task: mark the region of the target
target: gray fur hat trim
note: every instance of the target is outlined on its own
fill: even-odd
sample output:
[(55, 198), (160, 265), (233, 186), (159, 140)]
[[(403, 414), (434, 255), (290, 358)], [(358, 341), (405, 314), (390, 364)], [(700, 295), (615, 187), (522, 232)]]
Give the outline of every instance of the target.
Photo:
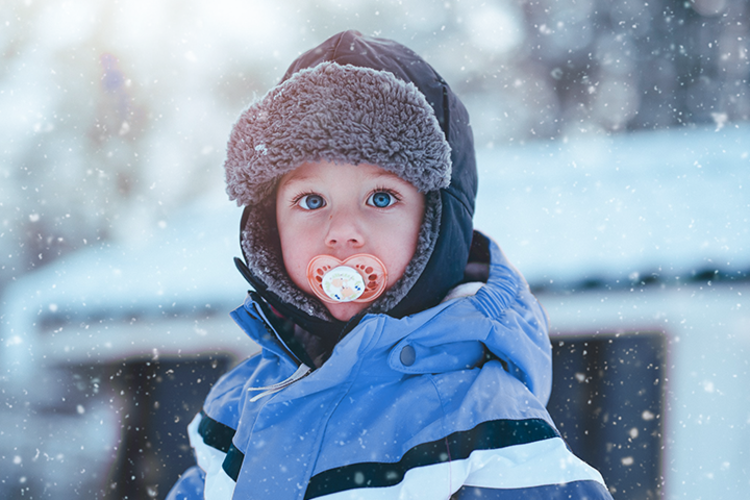
[(241, 243), (248, 267), (278, 297), (312, 316), (328, 320), (333, 319), (323, 304), (294, 285), (285, 270), (278, 241), (275, 213), (275, 189), (280, 177), (309, 161), (327, 161), (357, 165), (361, 163), (377, 165), (409, 182), (425, 195), (425, 218), (421, 227), (415, 254), (401, 278), (367, 309), (372, 312), (386, 312), (399, 303), (419, 278), (434, 249), (440, 224), (441, 208), (439, 189), (449, 186), (451, 175), (450, 147), (431, 107), (423, 95), (412, 83), (399, 80), (390, 72), (326, 62), (294, 74), (242, 113), (231, 133), (225, 165), (227, 189), (230, 199), (253, 209), (242, 232)]
[(425, 193), (447, 187), (451, 177), (450, 148), (431, 107), (421, 92), (413, 84), (402, 81), (389, 72), (327, 62), (299, 72), (273, 89), (242, 113), (231, 133), (225, 165), (227, 189), (230, 198), (242, 206), (256, 205), (272, 193), (277, 179), (308, 161), (326, 161), (354, 164), (366, 163), (380, 166), (414, 185), (420, 192)]

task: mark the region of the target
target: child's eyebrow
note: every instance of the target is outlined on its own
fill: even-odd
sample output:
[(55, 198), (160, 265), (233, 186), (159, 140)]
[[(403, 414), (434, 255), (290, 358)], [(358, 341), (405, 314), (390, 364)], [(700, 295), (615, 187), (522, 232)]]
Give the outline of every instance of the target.
[(380, 177), (387, 177), (396, 178), (400, 179), (400, 177), (394, 173), (385, 170), (381, 168), (380, 170), (375, 172), (370, 175), (375, 178)]
[(316, 178), (315, 174), (301, 173), (299, 169), (288, 173), (281, 178), (280, 183), (287, 184), (291, 182), (302, 182)]
[(394, 179), (399, 181), (406, 182), (406, 181), (396, 174), (392, 172), (384, 170), (381, 167), (381, 170), (373, 173), (369, 177), (376, 180), (382, 178)]

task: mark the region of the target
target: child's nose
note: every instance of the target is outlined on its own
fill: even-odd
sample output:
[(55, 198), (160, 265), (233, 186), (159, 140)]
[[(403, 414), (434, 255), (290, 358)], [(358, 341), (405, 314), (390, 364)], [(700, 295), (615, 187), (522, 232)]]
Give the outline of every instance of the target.
[(325, 243), (328, 247), (337, 249), (348, 248), (358, 248), (364, 246), (364, 235), (356, 218), (352, 213), (343, 210), (331, 215), (328, 231), (326, 235)]

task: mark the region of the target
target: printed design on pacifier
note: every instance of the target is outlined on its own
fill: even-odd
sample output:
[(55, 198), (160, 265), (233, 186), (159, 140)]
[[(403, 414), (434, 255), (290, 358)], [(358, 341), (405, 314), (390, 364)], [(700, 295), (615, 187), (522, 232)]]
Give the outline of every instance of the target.
[(308, 281), (315, 295), (323, 301), (330, 303), (359, 302), (369, 302), (375, 300), (385, 289), (387, 282), (387, 273), (384, 263), (374, 256), (369, 254), (356, 254), (342, 261), (335, 257), (328, 255), (320, 255), (313, 258), (308, 265), (307, 272)]

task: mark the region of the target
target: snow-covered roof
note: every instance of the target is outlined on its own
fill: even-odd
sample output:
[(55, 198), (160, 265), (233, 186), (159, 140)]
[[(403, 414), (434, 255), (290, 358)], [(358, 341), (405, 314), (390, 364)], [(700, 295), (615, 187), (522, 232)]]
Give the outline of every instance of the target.
[(478, 151), (479, 193), (475, 223), (499, 242), (511, 260), (535, 287), (576, 284), (582, 281), (608, 283), (654, 279), (653, 272), (660, 280), (683, 279), (718, 271), (722, 277), (747, 277), (750, 265), (750, 123), (698, 129), (678, 129), (546, 142)]
[(64, 257), (54, 263), (26, 276), (8, 288), (5, 301), (7, 306), (41, 308), (36, 314), (97, 316), (98, 311), (107, 311), (107, 315), (137, 315), (155, 307), (160, 315), (200, 307), (212, 308), (216, 304), (241, 303), (247, 286), (235, 269), (232, 259), (237, 253), (240, 210), (228, 202), (217, 203), (214, 196), (209, 196), (184, 210), (136, 243), (125, 245), (106, 244), (87, 248)]
[(242, 303), (248, 286), (235, 269), (232, 259), (237, 253), (240, 210), (227, 202), (223, 193), (212, 193), (135, 243), (128, 245), (107, 244), (88, 247), (29, 274), (7, 287), (3, 296), (0, 329), (0, 366), (16, 380), (29, 380), (41, 364), (87, 360), (94, 363), (135, 356), (202, 352), (211, 350), (247, 354), (257, 348), (240, 330), (230, 323), (229, 311)]

